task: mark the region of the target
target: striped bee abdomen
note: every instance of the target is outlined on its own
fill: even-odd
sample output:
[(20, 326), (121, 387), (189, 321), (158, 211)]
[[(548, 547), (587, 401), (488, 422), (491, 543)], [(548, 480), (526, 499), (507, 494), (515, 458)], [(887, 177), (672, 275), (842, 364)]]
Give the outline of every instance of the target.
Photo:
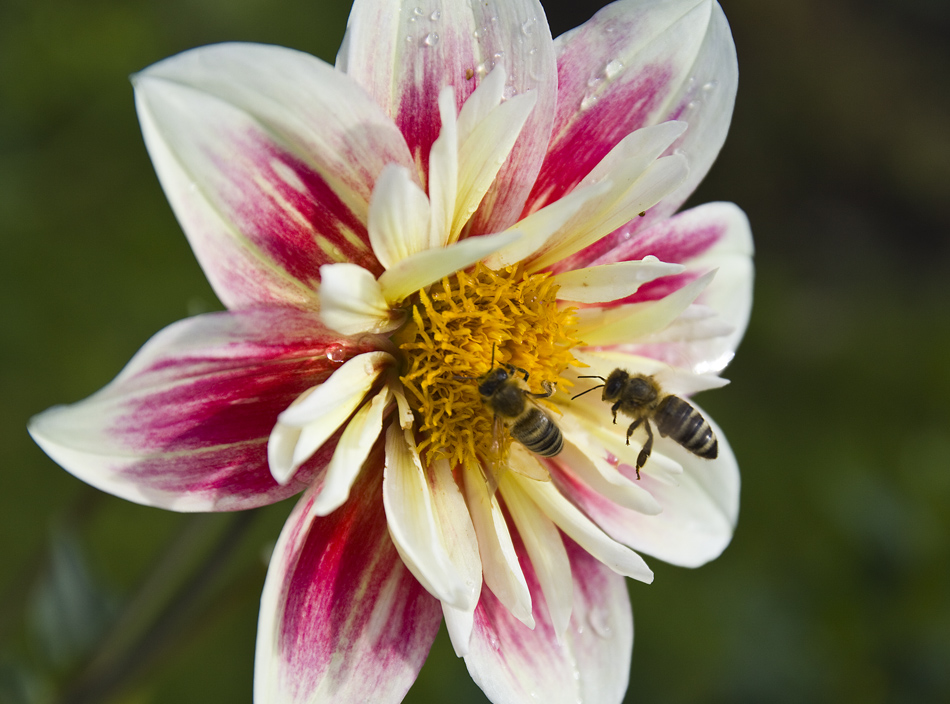
[(544, 457), (553, 457), (561, 451), (563, 444), (563, 437), (561, 431), (552, 419), (540, 409), (532, 407), (519, 417), (510, 425), (509, 430), (512, 437), (521, 443), (530, 451)]
[(715, 459), (718, 455), (718, 441), (710, 425), (700, 413), (687, 402), (676, 396), (671, 395), (665, 397), (658, 406), (653, 418), (662, 437), (669, 436), (685, 448), (698, 456), (708, 459)]

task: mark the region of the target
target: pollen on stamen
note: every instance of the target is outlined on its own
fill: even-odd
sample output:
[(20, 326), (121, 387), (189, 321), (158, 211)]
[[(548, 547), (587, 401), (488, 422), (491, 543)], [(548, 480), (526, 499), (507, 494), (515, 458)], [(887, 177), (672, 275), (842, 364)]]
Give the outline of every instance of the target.
[[(507, 363), (528, 371), (530, 392), (541, 392), (545, 381), (566, 391), (570, 383), (559, 376), (570, 365), (579, 366), (570, 351), (580, 343), (573, 335), (576, 317), (574, 308), (559, 308), (555, 299), (557, 286), (546, 273), (527, 275), (517, 265), (496, 271), (479, 264), (470, 272), (459, 272), (424, 291), (420, 291), (413, 307), (411, 322), (394, 337), (408, 363), (401, 379), (407, 391), (407, 398), (419, 424), (419, 450), (433, 459), (444, 458), (454, 465), (487, 458), (493, 444), (493, 415), (479, 395), (477, 379), (496, 365)], [(504, 432), (505, 449), (511, 440)]]

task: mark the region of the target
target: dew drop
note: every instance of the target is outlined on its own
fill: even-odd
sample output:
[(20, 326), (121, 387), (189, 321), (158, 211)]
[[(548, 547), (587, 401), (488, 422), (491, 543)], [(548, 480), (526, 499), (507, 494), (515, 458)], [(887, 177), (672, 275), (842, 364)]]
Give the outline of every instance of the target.
[(438, 43), (440, 38), (438, 33), (433, 32), (426, 35), (422, 42), (423, 46), (434, 46)]
[(334, 363), (339, 364), (345, 361), (346, 357), (346, 348), (342, 345), (336, 344), (332, 344), (327, 347), (325, 352), (327, 359)]
[(687, 104), (686, 109), (691, 112), (696, 110), (702, 105), (702, 101), (698, 100), (692, 100)]
[(434, 21), (438, 21), (441, 17), (441, 11), (437, 10), (434, 10), (430, 15), (430, 20)]
[(702, 90), (707, 93), (713, 91), (718, 85), (718, 80), (712, 80), (702, 85)]
[(584, 97), (581, 101), (580, 107), (581, 111), (585, 111), (594, 105), (598, 101), (598, 96), (589, 94), (584, 96)]
[(604, 74), (607, 79), (611, 79), (618, 75), (623, 68), (622, 62), (616, 60), (612, 60), (608, 62), (604, 69)]
[(591, 628), (596, 635), (604, 639), (608, 639), (613, 637), (613, 630), (610, 621), (610, 615), (609, 610), (601, 607), (593, 607), (588, 614), (588, 622)]
[(423, 16), (424, 13), (421, 7), (415, 7), (413, 10), (413, 15), (419, 17)]
[(587, 85), (590, 88), (594, 88), (604, 80), (600, 76), (596, 76), (589, 79), (588, 78)]
[(526, 36), (531, 35), (534, 31), (537, 20), (534, 18), (532, 18), (522, 23), (521, 28), (522, 33)]

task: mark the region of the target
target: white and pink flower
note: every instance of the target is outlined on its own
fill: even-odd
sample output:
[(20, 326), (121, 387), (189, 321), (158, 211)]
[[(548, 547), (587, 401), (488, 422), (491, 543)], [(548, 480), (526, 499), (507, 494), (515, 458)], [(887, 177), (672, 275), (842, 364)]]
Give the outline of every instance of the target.
[[(746, 216), (733, 204), (713, 203), (673, 215), (708, 170), (726, 137), (737, 84), (735, 51), (724, 14), (713, 0), (621, 0), (554, 41), (537, 0), (431, 0), (408, 4), (355, 0), (336, 68), (296, 50), (249, 44), (226, 44), (191, 50), (150, 67), (134, 78), (139, 119), (159, 178), (198, 258), (227, 311), (182, 320), (154, 336), (112, 383), (86, 400), (38, 415), (29, 430), (45, 452), (82, 480), (128, 500), (179, 511), (239, 510), (269, 504), (303, 491), (276, 545), (262, 597), (255, 677), (256, 702), (399, 702), (415, 679), (444, 616), (456, 652), (492, 702), (620, 702), (627, 686), (634, 627), (623, 576), (651, 582), (653, 573), (634, 549), (679, 565), (696, 566), (716, 557), (730, 541), (738, 511), (739, 474), (735, 458), (718, 427), (719, 458), (704, 461), (662, 437), (637, 481), (633, 465), (643, 437), (630, 439), (595, 392), (574, 400), (578, 374), (606, 375), (615, 367), (657, 375), (669, 392), (685, 395), (718, 386), (747, 324), (751, 302), (752, 244)], [(526, 369), (530, 390), (557, 385), (546, 409), (565, 435), (564, 450), (554, 458), (537, 457), (499, 431), (473, 380), (501, 362)]]

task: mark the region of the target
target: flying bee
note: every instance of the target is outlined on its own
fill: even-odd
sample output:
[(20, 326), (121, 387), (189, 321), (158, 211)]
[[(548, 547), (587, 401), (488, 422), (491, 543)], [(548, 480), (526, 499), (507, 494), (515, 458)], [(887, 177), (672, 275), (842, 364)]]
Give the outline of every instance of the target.
[(484, 403), (493, 411), (497, 425), (499, 420), (506, 425), (511, 436), (532, 452), (543, 457), (552, 457), (557, 455), (563, 447), (563, 437), (559, 428), (549, 415), (529, 399), (551, 397), (554, 392), (553, 386), (547, 381), (542, 382), (544, 393), (533, 393), (522, 388), (518, 383), (516, 373), (523, 374), (524, 383), (528, 381), (529, 375), (525, 369), (504, 363), (495, 367), (493, 348), (491, 369), (478, 378), (478, 390)]
[(650, 423), (655, 423), (661, 436), (670, 437), (687, 450), (700, 457), (714, 460), (718, 455), (718, 441), (710, 425), (698, 411), (686, 401), (674, 395), (664, 393), (659, 384), (653, 376), (638, 374), (631, 375), (623, 369), (617, 368), (612, 371), (606, 379), (599, 376), (579, 376), (578, 378), (598, 378), (605, 383), (594, 387), (574, 396), (572, 400), (603, 386), (602, 400), (612, 404), (613, 421), (616, 425), (618, 412), (634, 419), (626, 431), (626, 444), (629, 445), (631, 435), (642, 423), (648, 437), (637, 458), (636, 467), (637, 476), (651, 454), (654, 438)]

